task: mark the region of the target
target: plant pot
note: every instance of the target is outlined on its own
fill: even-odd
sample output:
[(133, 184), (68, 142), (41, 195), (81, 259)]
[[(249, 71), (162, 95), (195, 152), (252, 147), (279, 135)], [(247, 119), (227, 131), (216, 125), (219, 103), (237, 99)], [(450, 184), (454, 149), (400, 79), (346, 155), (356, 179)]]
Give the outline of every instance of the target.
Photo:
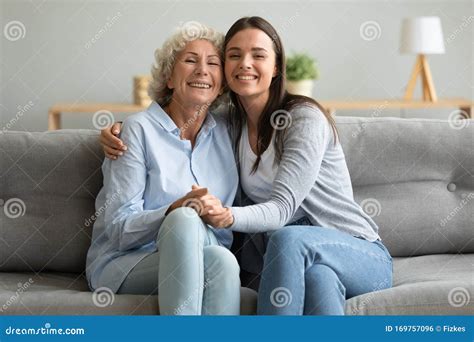
[(287, 91), (292, 94), (298, 95), (302, 95), (310, 97), (312, 97), (312, 92), (313, 88), (314, 80), (310, 79), (309, 80), (291, 81), (287, 81), (286, 86)]

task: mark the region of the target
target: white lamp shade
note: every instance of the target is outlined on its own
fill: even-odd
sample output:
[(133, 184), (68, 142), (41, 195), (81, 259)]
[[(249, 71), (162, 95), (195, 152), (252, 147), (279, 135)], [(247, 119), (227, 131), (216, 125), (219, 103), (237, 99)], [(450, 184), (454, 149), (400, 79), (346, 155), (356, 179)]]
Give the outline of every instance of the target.
[(400, 53), (429, 54), (442, 54), (445, 52), (445, 48), (440, 18), (438, 17), (418, 17), (414, 18), (407, 18), (403, 20), (401, 33), (400, 48)]

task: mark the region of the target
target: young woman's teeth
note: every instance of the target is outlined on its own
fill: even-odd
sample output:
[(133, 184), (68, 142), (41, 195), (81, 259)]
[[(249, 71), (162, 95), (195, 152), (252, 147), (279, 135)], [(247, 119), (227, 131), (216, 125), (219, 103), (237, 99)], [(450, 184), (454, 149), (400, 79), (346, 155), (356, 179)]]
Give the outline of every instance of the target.
[(252, 80), (257, 78), (254, 76), (237, 76), (238, 79), (243, 80)]
[(210, 85), (209, 84), (199, 83), (190, 83), (189, 85), (192, 87), (200, 88), (209, 89), (210, 87)]

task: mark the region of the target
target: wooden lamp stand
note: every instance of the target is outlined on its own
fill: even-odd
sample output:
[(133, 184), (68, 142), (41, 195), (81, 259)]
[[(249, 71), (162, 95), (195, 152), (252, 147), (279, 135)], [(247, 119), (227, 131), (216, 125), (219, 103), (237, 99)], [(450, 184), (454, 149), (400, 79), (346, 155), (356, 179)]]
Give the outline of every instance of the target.
[(424, 54), (419, 54), (417, 57), (416, 62), (414, 67), (409, 81), (406, 90), (404, 98), (406, 100), (412, 100), (414, 91), (416, 84), (417, 79), (419, 74), (421, 74), (422, 85), (423, 101), (435, 102), (438, 100), (431, 73), (427, 59)]

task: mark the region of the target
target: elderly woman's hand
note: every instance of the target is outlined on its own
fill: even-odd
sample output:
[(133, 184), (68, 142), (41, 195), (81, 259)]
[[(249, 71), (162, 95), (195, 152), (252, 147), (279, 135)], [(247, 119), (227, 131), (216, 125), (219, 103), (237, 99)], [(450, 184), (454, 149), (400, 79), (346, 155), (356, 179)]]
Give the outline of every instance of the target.
[(100, 138), (100, 142), (103, 148), (105, 156), (110, 159), (114, 160), (121, 156), (127, 148), (123, 143), (118, 137), (122, 125), (119, 121), (112, 126), (104, 129), (101, 132)]
[(166, 215), (175, 209), (182, 207), (188, 207), (194, 209), (200, 216), (203, 210), (200, 198), (208, 194), (208, 189), (200, 187), (194, 186), (193, 185), (193, 189), (184, 196), (180, 198), (171, 204), (166, 213)]

